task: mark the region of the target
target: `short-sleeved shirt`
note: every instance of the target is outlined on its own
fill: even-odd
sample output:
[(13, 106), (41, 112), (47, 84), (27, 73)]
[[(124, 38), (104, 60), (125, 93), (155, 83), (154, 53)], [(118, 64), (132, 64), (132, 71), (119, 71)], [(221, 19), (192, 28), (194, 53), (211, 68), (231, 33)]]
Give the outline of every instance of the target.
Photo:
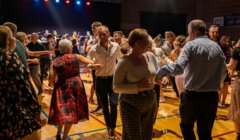
[(240, 48), (238, 47), (237, 47), (233, 49), (232, 53), (232, 57), (233, 59), (238, 61), (238, 63), (236, 67), (236, 70), (239, 71), (240, 71), (240, 62), (239, 64), (240, 58)]
[[(44, 46), (40, 43), (38, 42), (35, 44), (31, 42), (27, 45), (27, 48), (31, 51), (45, 51), (46, 50)], [(41, 57), (35, 56), (29, 56), (30, 59), (38, 58), (38, 59)], [(29, 64), (32, 65), (39, 65), (37, 64)]]
[(25, 46), (18, 40), (16, 40), (16, 46), (15, 53), (16, 51), (19, 58), (26, 67), (27, 61), (27, 54)]

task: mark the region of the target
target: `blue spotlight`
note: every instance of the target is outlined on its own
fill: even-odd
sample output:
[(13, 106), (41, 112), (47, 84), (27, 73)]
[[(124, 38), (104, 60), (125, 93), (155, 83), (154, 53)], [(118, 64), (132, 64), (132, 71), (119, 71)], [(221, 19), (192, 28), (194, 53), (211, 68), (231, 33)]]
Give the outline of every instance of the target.
[(41, 0), (33, 0), (34, 2), (34, 6), (39, 7), (41, 6)]
[(81, 1), (79, 0), (77, 0), (76, 3), (77, 5), (81, 5)]
[(56, 3), (60, 3), (60, 0), (55, 0)]

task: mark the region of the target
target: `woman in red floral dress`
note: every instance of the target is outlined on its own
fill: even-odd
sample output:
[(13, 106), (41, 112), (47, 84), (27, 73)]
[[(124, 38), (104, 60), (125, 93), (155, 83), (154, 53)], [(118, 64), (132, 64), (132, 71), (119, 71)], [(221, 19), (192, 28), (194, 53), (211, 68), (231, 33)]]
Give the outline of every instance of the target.
[(64, 125), (64, 129), (63, 140), (65, 140), (72, 125), (72, 124), (76, 124), (80, 121), (89, 120), (88, 113), (88, 107), (87, 98), (84, 86), (82, 81), (80, 77), (80, 63), (87, 64), (92, 64), (96, 67), (101, 66), (98, 64), (93, 64), (93, 61), (86, 58), (80, 55), (75, 54), (71, 54), (72, 50), (72, 43), (66, 39), (59, 42), (59, 47), (61, 54), (61, 56), (53, 61), (51, 70), (50, 79), (50, 86), (54, 85), (54, 90), (52, 96), (50, 109), (49, 114), (49, 119), (48, 124), (58, 125), (57, 140), (60, 139), (60, 136), (63, 125)]

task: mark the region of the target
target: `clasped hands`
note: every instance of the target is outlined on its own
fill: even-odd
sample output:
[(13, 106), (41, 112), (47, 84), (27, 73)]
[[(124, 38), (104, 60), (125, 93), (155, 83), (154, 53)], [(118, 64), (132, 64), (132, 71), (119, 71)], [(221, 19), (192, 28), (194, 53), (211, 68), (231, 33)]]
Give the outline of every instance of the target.
[(154, 83), (148, 79), (146, 79), (142, 80), (137, 83), (138, 91), (142, 91), (150, 88), (155, 84), (167, 85), (169, 82), (169, 78), (166, 76), (165, 76), (161, 78), (157, 78), (156, 76), (155, 81), (155, 83)]
[(169, 82), (170, 80), (168, 76), (164, 76), (160, 78), (156, 77), (155, 80), (156, 83), (166, 86)]
[(94, 69), (96, 69), (97, 70), (101, 68), (103, 66), (100, 64), (89, 64), (88, 63), (87, 68)]

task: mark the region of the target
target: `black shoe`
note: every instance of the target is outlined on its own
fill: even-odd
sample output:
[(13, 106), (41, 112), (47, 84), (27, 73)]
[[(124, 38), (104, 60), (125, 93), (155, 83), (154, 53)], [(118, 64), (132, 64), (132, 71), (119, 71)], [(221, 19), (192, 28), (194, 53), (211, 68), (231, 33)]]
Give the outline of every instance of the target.
[(90, 111), (90, 113), (95, 113), (103, 110), (101, 109), (103, 108), (98, 108), (100, 107), (96, 108), (95, 110)]
[(236, 140), (240, 140), (240, 134), (237, 134), (236, 139)]
[(97, 115), (102, 115), (103, 113), (103, 109), (102, 108), (98, 110), (93, 113)]
[(90, 113), (93, 113), (100, 109), (98, 106), (95, 110), (91, 110)]
[(56, 140), (61, 140), (61, 135), (56, 135)]
[(108, 131), (109, 139), (115, 139), (115, 128), (108, 128)]

